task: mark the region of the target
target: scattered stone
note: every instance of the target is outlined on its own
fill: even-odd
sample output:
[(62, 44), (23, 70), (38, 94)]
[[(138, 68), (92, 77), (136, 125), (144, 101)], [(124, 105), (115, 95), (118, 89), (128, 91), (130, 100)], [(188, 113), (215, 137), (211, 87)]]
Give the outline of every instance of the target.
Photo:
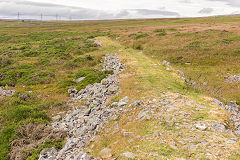
[(77, 79), (75, 79), (72, 81), (79, 82), (80, 82), (85, 79), (85, 77), (81, 77)]
[(128, 158), (133, 159), (136, 157), (136, 154), (129, 152), (124, 152), (126, 153), (122, 153), (120, 156)]
[(165, 65), (169, 66), (170, 64), (168, 61), (164, 60), (163, 60), (162, 64)]
[(213, 129), (216, 130), (223, 132), (226, 131), (226, 127), (222, 124), (218, 123), (213, 123), (212, 126)]
[(55, 115), (57, 116), (52, 117), (52, 121), (57, 121), (61, 120), (61, 116), (59, 115)]
[(239, 129), (234, 132), (237, 136), (240, 136), (240, 129)]
[(184, 77), (184, 72), (183, 72), (179, 70), (177, 70), (178, 74), (182, 77)]
[(141, 110), (143, 111), (140, 111), (137, 117), (138, 122), (139, 121), (150, 120), (151, 118), (150, 114), (149, 116), (149, 111)]
[(102, 43), (97, 40), (94, 40), (94, 43), (98, 46), (102, 47), (103, 46)]
[(54, 148), (48, 148), (44, 149), (40, 152), (39, 159), (37, 160), (56, 160), (57, 150)]
[(113, 157), (112, 156), (111, 152), (112, 150), (108, 148), (104, 148), (104, 149), (100, 151), (99, 155), (104, 159), (109, 158)]
[(197, 129), (202, 130), (200, 131), (205, 131), (207, 128), (208, 127), (204, 124), (199, 123), (195, 125)]

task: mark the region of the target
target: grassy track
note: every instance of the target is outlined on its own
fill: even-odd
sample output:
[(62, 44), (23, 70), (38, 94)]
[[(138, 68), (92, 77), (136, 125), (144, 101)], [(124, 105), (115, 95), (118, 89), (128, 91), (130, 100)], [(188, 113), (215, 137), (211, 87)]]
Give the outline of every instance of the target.
[[(194, 159), (208, 159), (207, 152), (212, 153), (223, 153), (218, 157), (228, 159), (236, 159), (239, 155), (239, 142), (233, 145), (226, 144), (225, 140), (235, 138), (232, 134), (218, 132), (210, 130), (204, 131), (193, 130), (191, 127), (194, 123), (210, 121), (224, 122), (227, 118), (227, 113), (222, 109), (209, 103), (214, 99), (200, 94), (189, 89), (179, 78), (174, 71), (166, 71), (162, 64), (158, 65), (158, 61), (147, 56), (141, 53), (137, 50), (126, 48), (115, 41), (105, 37), (101, 38), (97, 38), (104, 44), (104, 50), (113, 53), (117, 53), (123, 62), (127, 65), (127, 69), (120, 75), (121, 80), (120, 84), (122, 93), (111, 100), (118, 100), (125, 96), (130, 96), (131, 102), (135, 100), (143, 100), (146, 102), (155, 98), (164, 97), (167, 95), (176, 100), (179, 98), (177, 93), (185, 94), (184, 101), (195, 102), (191, 105), (184, 103), (175, 102), (173, 105), (177, 107), (168, 112), (164, 112), (160, 111), (165, 107), (158, 104), (158, 108), (152, 116), (151, 120), (138, 122), (136, 119), (138, 114), (142, 108), (133, 109), (132, 108), (125, 112), (117, 121), (113, 121), (106, 126), (106, 130), (101, 133), (99, 138), (88, 147), (92, 149), (94, 156), (98, 157), (101, 156), (101, 150), (105, 148), (110, 148), (114, 157), (118, 157), (118, 159), (125, 159), (119, 155), (125, 152), (131, 152), (136, 154), (139, 159), (175, 159), (179, 158)], [(167, 121), (159, 125), (162, 120), (152, 118), (157, 115), (160, 115), (166, 119), (170, 117), (178, 119), (177, 123), (186, 124), (182, 129), (175, 128), (173, 120)], [(187, 147), (194, 146), (199, 143), (199, 139), (205, 140), (209, 143), (212, 143), (216, 146), (212, 148), (211, 147), (198, 145), (197, 149), (190, 149)], [(185, 121), (181, 116), (181, 114), (176, 114), (176, 111), (183, 113), (190, 112), (194, 114)], [(153, 135), (157, 132), (163, 133), (160, 137), (156, 137)], [(207, 107), (197, 111), (198, 106), (204, 105)], [(229, 146), (228, 151), (220, 147), (224, 145)], [(146, 108), (153, 104), (150, 102), (145, 105)], [(209, 137), (214, 137), (219, 140), (217, 144), (215, 139)], [(115, 130), (117, 124), (118, 124), (119, 130)], [(190, 139), (183, 144), (181, 144), (186, 139)], [(123, 132), (131, 133), (126, 136)]]

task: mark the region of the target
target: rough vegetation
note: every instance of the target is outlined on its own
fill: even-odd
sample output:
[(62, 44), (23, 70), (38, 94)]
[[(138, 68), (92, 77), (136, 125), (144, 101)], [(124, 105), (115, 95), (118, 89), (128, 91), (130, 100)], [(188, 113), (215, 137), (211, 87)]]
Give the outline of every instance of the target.
[(43, 22), (34, 21), (0, 21), (0, 160), (17, 159), (39, 160), (60, 159), (185, 159), (239, 159), (239, 137), (240, 133), (239, 110), (239, 50), (240, 37), (238, 16), (228, 17), (177, 19), (121, 20), (103, 21)]

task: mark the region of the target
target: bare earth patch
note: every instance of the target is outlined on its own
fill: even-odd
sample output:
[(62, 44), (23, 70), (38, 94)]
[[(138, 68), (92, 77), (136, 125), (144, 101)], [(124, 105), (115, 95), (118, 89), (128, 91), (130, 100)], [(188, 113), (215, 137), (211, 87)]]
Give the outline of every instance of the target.
[(37, 145), (43, 144), (46, 140), (51, 139), (59, 139), (59, 138), (63, 139), (67, 136), (66, 132), (59, 130), (52, 128), (54, 127), (43, 125), (45, 124), (28, 124), (21, 127), (17, 130), (16, 135), (20, 138), (16, 138), (11, 144), (11, 151), (8, 155), (11, 160), (24, 160), (28, 157), (30, 153), (29, 152), (23, 153), (21, 152), (23, 151), (32, 150), (30, 149), (35, 149), (39, 146)]

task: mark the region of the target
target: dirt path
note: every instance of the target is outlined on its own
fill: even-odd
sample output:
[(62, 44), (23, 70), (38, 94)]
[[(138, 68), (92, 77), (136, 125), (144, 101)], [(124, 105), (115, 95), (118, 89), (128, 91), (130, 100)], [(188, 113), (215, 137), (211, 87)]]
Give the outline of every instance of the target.
[(100, 135), (95, 142), (91, 143), (87, 149), (96, 157), (107, 159), (115, 158), (120, 159), (213, 159), (238, 159), (240, 155), (238, 138), (231, 131), (227, 123), (228, 115), (226, 111), (215, 104), (212, 98), (204, 96), (187, 89), (185, 85), (180, 79), (174, 71), (166, 71), (161, 63), (151, 58), (136, 50), (126, 48), (117, 43), (107, 38), (98, 38), (103, 44), (103, 52), (110, 53), (117, 53), (121, 60), (128, 68), (120, 75), (121, 83), (120, 81), (121, 93), (119, 96), (114, 98), (114, 100), (129, 96), (132, 105), (128, 105), (124, 110), (122, 115), (118, 119), (111, 121)]

